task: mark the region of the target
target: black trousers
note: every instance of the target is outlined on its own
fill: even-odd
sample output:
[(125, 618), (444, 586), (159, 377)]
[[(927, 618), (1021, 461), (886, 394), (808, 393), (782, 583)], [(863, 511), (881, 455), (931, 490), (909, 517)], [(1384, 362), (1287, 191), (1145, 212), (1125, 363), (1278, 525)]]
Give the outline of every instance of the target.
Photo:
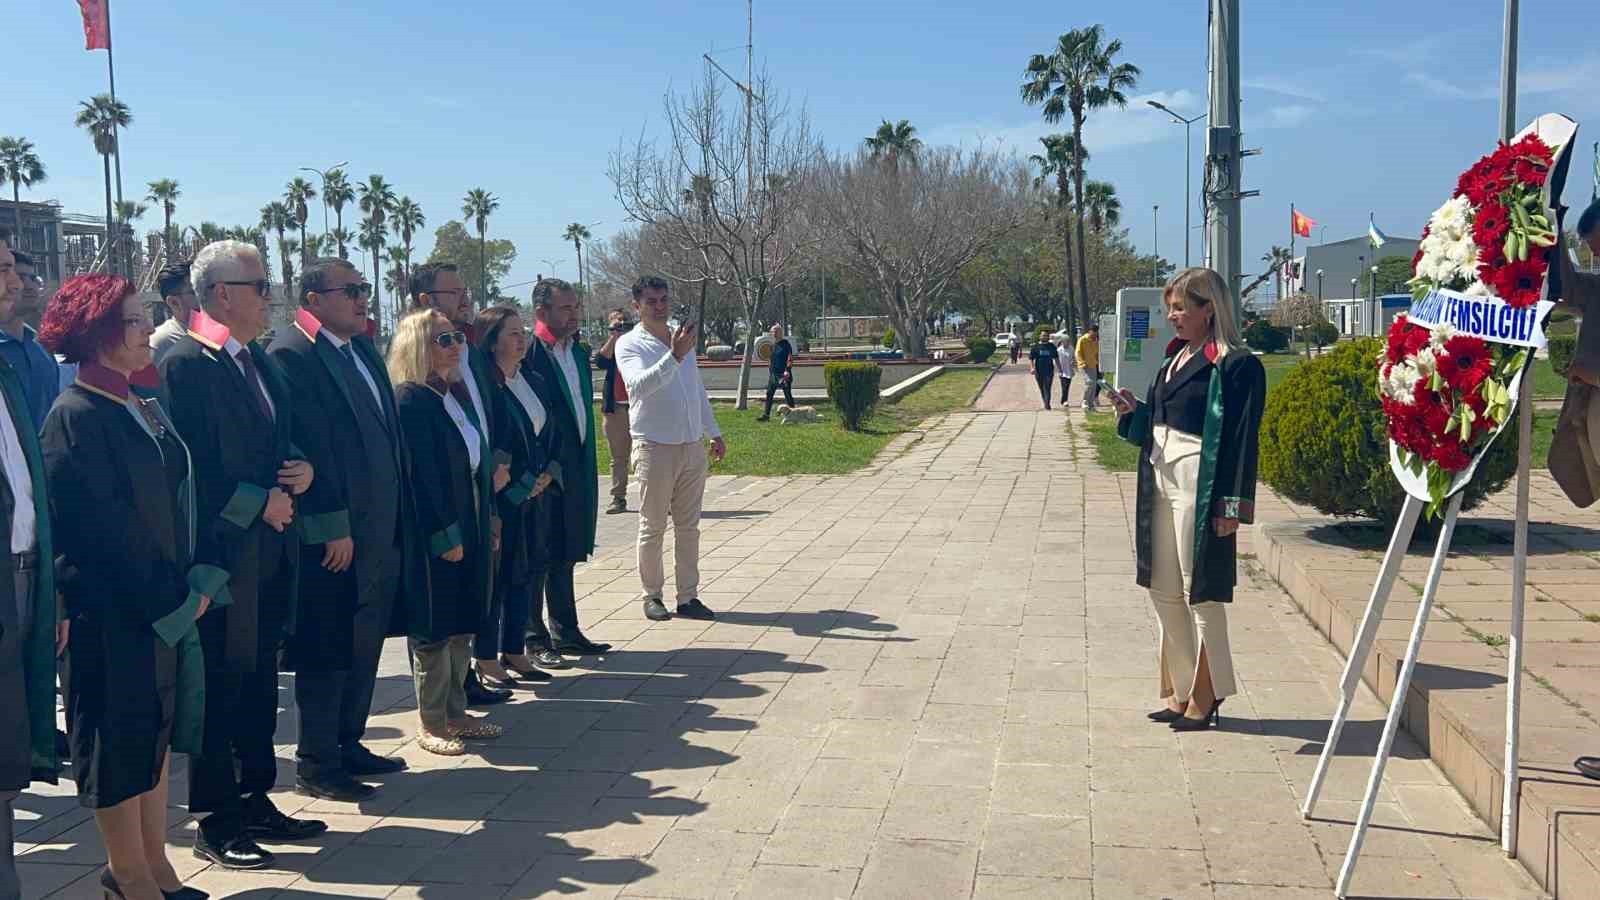
[(380, 656), (398, 592), (400, 553), (395, 547), (381, 565), (378, 589), (371, 593), (375, 602), (358, 605), (354, 615), (351, 665), (348, 670), (296, 672), (295, 693), (299, 713), (300, 737), (296, 754), (298, 774), (303, 777), (324, 777), (344, 770), (344, 761), (359, 752), (371, 707)]
[[(207, 656), (205, 722), (202, 753), (189, 756), (190, 808), (191, 814), (212, 813), (203, 823), (208, 837), (222, 841), (243, 829), (244, 797), (267, 793), (277, 782), (273, 740), (276, 725), (279, 628), (271, 624), (269, 632), (258, 635), (257, 657), (252, 671), (225, 668), (224, 659)], [(292, 571), (285, 554), (279, 551), (264, 561), (259, 595), (262, 607), (287, 602)], [(277, 617), (263, 616), (272, 623)]]
[(1039, 388), (1045, 407), (1049, 408), (1051, 404), (1051, 394), (1054, 380), (1055, 380), (1053, 371), (1047, 369), (1035, 370), (1035, 378)]
[(535, 568), (531, 582), (530, 597), (530, 612), (527, 629), (528, 645), (534, 647), (552, 645), (580, 634), (576, 609), (574, 578), (575, 562), (552, 562)]
[(770, 375), (766, 390), (764, 417), (770, 415), (773, 404), (775, 392), (781, 388), (787, 404), (792, 408), (796, 406), (791, 387), (791, 379), (785, 379), (778, 375)]
[[(484, 620), (473, 642), (474, 659), (486, 661), (498, 660), (500, 654), (519, 655), (525, 653), (525, 641), (531, 630), (529, 625), (530, 597), (533, 589), (528, 583), (510, 584), (496, 582), (490, 614)], [(537, 628), (545, 629), (542, 616)], [(548, 632), (544, 631), (545, 640), (548, 640)]]

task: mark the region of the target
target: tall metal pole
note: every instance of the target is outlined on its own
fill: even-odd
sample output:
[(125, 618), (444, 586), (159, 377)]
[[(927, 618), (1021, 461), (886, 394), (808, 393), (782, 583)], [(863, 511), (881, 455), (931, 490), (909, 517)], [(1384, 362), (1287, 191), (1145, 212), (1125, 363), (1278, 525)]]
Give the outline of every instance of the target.
[(1240, 81), (1239, 0), (1209, 0), (1211, 75), (1209, 89), (1210, 126), (1207, 130), (1207, 167), (1215, 172), (1214, 191), (1208, 199), (1215, 212), (1208, 231), (1213, 267), (1228, 287), (1236, 312), (1240, 314), (1242, 266), (1240, 201), (1244, 194), (1241, 190), (1240, 105)]
[[(1509, 626), (1506, 727), (1501, 825), (1501, 846), (1507, 856), (1514, 858), (1517, 853), (1519, 778), (1519, 723), (1523, 642), (1523, 613), (1527, 567), (1533, 405), (1531, 372), (1525, 368), (1519, 389), (1517, 489), (1515, 511), (1511, 611)], [(1519, 0), (1506, 0), (1503, 35), (1500, 112), (1500, 138), (1508, 142), (1516, 131), (1516, 84)]]
[[(123, 239), (122, 230), (123, 192), (120, 165), (120, 135), (118, 125), (113, 118), (113, 136), (116, 196), (117, 206), (114, 218), (116, 233), (114, 237), (110, 237), (112, 243), (108, 248), (108, 266), (111, 251), (121, 245)], [(109, 93), (114, 105), (116, 99), (111, 27), (110, 0), (106, 0), (104, 6), (107, 38), (106, 45), (108, 72)], [(130, 271), (125, 273), (130, 279), (136, 274)]]
[(1152, 286), (1159, 286), (1160, 282), (1159, 275), (1159, 232), (1158, 217), (1159, 205), (1155, 204), (1153, 208), (1153, 250), (1152, 273)]
[(1185, 162), (1184, 229), (1185, 243), (1184, 254), (1184, 264), (1186, 269), (1190, 267), (1190, 211), (1192, 202), (1191, 179), (1192, 120), (1185, 120)]

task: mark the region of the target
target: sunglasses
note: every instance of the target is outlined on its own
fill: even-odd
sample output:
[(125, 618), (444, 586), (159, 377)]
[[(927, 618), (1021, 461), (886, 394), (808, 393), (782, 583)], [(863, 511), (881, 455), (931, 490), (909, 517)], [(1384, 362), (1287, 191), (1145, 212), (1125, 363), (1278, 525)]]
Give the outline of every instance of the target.
[(256, 279), (258, 280), (236, 281), (226, 281), (220, 282), (225, 285), (244, 286), (250, 286), (254, 288), (258, 294), (264, 297), (269, 294), (270, 286), (270, 282), (266, 279)]
[(360, 282), (348, 284), (325, 291), (313, 291), (313, 293), (330, 296), (341, 291), (349, 300), (357, 300), (367, 298), (372, 295), (373, 287), (371, 283)]
[(453, 331), (439, 334), (433, 338), (433, 342), (442, 348), (448, 349), (453, 345), (458, 345), (465, 346), (467, 342), (467, 337), (465, 333), (461, 331)]

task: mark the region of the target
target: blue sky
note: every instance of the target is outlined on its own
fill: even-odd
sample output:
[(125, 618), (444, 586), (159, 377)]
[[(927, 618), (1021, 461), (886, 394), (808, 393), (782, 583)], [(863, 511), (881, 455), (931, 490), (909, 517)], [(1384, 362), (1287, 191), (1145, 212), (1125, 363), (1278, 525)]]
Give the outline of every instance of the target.
[[(433, 227), (459, 215), (460, 197), (470, 187), (486, 187), (503, 199), (490, 234), (514, 240), (520, 252), (508, 284), (553, 271), (574, 277), (573, 251), (558, 236), (568, 221), (591, 223), (598, 239), (625, 225), (604, 170), (619, 142), (660, 125), (662, 92), (698, 78), (706, 49), (742, 68), (745, 5), (737, 0), (676, 3), (421, 2), (417, 0), (280, 0), (267, 6), (115, 0), (112, 7), (119, 93), (136, 117), (123, 142), (124, 194), (142, 198), (147, 181), (170, 176), (182, 183), (181, 222), (252, 223), (300, 167), (348, 161), (353, 180), (376, 171), (422, 205), (429, 224), (420, 246), (426, 254)], [(1054, 6), (894, 1), (758, 2), (755, 9), (757, 59), (832, 145), (854, 144), (885, 118), (911, 120), (930, 144), (991, 140), (1026, 155), (1051, 128), (1017, 98), (1022, 66), (1065, 29), (1100, 22), (1145, 72), (1128, 111), (1098, 113), (1089, 125), (1090, 175), (1116, 184), (1134, 241), (1150, 249), (1152, 204), (1160, 204), (1159, 249), (1182, 262), (1183, 130), (1143, 104), (1154, 97), (1191, 116), (1205, 109), (1205, 9), (1202, 0)], [(1290, 202), (1326, 226), (1329, 241), (1363, 232), (1369, 210), (1391, 235), (1415, 235), (1464, 167), (1488, 149), (1496, 133), (1501, 2), (1489, 0), (1273, 4), (1246, 0), (1242, 25), (1246, 145), (1265, 152), (1246, 160), (1245, 186), (1263, 193), (1244, 204), (1247, 269), (1274, 243), (1285, 242)], [(31, 0), (8, 9), (0, 134), (27, 136), (37, 144), (51, 177), (24, 197), (59, 200), (72, 212), (102, 210), (99, 163), (86, 136), (70, 124), (78, 101), (105, 89), (105, 54), (85, 52), (75, 2)], [(1567, 2), (1523, 2), (1519, 121), (1549, 110), (1584, 118), (1600, 110), (1600, 57)], [(1583, 129), (1566, 200), (1579, 208), (1588, 200), (1595, 129)], [(1195, 158), (1204, 145), (1195, 125)]]

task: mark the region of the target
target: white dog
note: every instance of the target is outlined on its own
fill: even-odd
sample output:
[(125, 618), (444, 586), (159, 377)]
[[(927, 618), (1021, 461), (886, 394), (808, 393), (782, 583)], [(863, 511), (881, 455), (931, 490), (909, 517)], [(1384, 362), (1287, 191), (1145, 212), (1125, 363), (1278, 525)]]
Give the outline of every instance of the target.
[(791, 407), (784, 405), (778, 408), (779, 417), (782, 424), (792, 424), (809, 423), (818, 421), (818, 415), (815, 407), (809, 406)]

